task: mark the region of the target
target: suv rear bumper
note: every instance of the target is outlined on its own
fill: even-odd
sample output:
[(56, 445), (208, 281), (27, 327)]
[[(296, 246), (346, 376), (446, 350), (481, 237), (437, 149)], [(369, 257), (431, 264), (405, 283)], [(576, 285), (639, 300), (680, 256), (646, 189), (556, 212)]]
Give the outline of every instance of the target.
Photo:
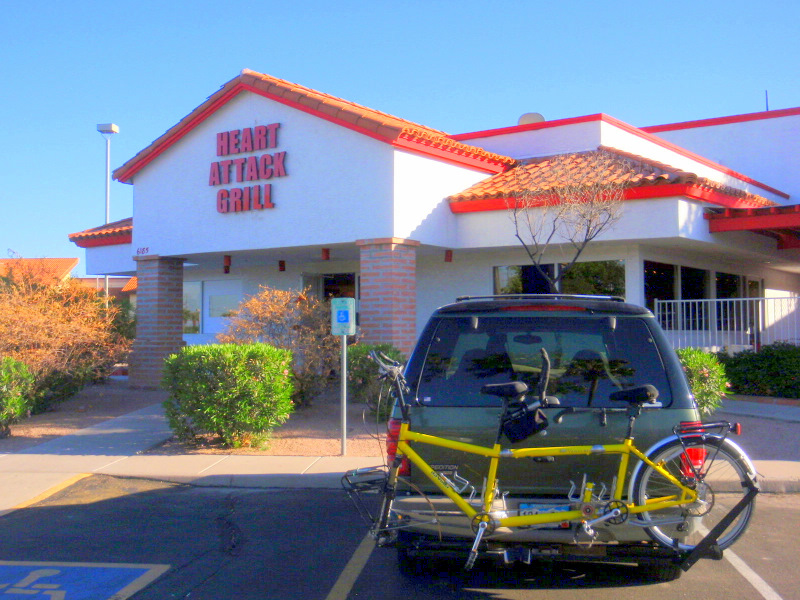
[[(520, 563), (530, 564), (537, 561), (623, 563), (628, 564), (649, 565), (678, 564), (681, 558), (676, 552), (653, 543), (615, 544), (596, 543), (591, 545), (584, 545), (549, 543), (507, 543), (489, 540), (480, 548), (480, 556), (496, 563), (509, 565)], [(393, 544), (404, 551), (411, 558), (464, 560), (472, 547), (472, 542), (463, 538), (439, 538), (406, 532), (402, 532)]]

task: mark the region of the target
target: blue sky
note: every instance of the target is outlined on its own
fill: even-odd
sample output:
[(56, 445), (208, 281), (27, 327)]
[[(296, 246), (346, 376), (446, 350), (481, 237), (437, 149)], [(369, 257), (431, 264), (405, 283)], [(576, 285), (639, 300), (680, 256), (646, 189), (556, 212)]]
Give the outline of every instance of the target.
[[(604, 112), (638, 127), (759, 111), (764, 109), (767, 89), (771, 110), (800, 106), (800, 38), (797, 34), (800, 6), (795, 0), (764, 3), (737, 0), (633, 2), (461, 0), (393, 1), (218, 2), (174, 0), (25, 1), (0, 0), (0, 162), (3, 166), (0, 197), (4, 210), (0, 225), (0, 257), (10, 251), (25, 257), (81, 257), (76, 275), (83, 275), (84, 251), (66, 240), (68, 234), (104, 223), (105, 142), (95, 128), (98, 123), (115, 122), (122, 131), (112, 139), (112, 169), (125, 162), (245, 68), (273, 75), (438, 129), (458, 133), (514, 125), (521, 114), (536, 111), (550, 120)], [(111, 183), (112, 221), (132, 214), (132, 186)]]

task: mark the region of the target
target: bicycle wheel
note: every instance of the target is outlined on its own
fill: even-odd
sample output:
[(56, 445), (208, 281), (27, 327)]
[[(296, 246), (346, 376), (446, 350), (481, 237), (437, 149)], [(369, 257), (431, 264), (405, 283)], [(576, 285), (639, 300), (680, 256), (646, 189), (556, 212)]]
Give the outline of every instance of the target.
[[(678, 480), (693, 485), (698, 493), (698, 500), (692, 504), (655, 511), (641, 513), (642, 519), (655, 524), (644, 529), (652, 539), (667, 547), (682, 551), (691, 551), (702, 539), (749, 491), (750, 469), (747, 461), (735, 445), (719, 438), (703, 439), (699, 437), (685, 440), (686, 449), (678, 439), (659, 449), (648, 457), (653, 463), (660, 465)], [(678, 488), (650, 466), (645, 466), (638, 475), (634, 487), (634, 498), (637, 504), (642, 505), (649, 499), (674, 495)], [(717, 543), (720, 549), (725, 549), (737, 540), (746, 530), (755, 506), (753, 500), (719, 536)], [(696, 481), (689, 462), (693, 464), (700, 477)]]

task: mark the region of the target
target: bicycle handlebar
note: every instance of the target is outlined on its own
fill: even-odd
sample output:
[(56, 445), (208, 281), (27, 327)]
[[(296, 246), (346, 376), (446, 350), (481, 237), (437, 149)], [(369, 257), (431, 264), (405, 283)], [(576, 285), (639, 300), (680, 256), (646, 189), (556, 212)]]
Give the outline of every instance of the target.
[(380, 373), (379, 378), (389, 380), (395, 390), (397, 399), (400, 405), (402, 415), (404, 420), (408, 420), (408, 407), (404, 395), (407, 386), (402, 372), (403, 366), (399, 362), (392, 359), (382, 352), (370, 351), (369, 356), (377, 365)]

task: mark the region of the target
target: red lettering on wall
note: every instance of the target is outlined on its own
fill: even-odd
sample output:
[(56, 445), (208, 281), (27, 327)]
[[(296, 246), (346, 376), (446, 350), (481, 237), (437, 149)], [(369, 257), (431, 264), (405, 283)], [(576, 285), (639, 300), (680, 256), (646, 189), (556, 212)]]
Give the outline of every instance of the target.
[(277, 131), (280, 126), (280, 123), (274, 123), (266, 126), (268, 130), (269, 134), (269, 148), (276, 148), (278, 144), (277, 137)]
[(250, 188), (251, 194), (251, 209), (256, 210), (263, 209), (263, 205), (260, 200), (261, 186), (257, 185)]
[(229, 192), (229, 211), (234, 212), (242, 212), (242, 188), (232, 188)]
[(245, 174), (244, 181), (254, 181), (258, 180), (258, 161), (255, 156), (251, 156), (247, 158)]
[(273, 208), (275, 207), (271, 200), (271, 184), (263, 184), (263, 193), (262, 197), (263, 201), (263, 208)]
[(228, 191), (224, 189), (218, 191), (217, 196), (217, 208), (218, 212), (223, 213), (228, 213)]
[[(286, 176), (286, 151), (269, 154), (265, 153), (258, 156), (249, 156), (222, 160), (210, 163), (208, 181), (210, 186), (216, 186), (257, 181)], [(218, 156), (228, 156), (234, 154), (251, 153), (277, 147), (279, 123), (268, 124), (216, 133), (216, 151)], [(268, 184), (217, 190), (217, 212), (223, 213), (259, 210), (276, 207), (272, 201), (272, 185)]]
[(264, 154), (259, 157), (258, 167), (259, 179), (270, 179), (273, 175), (273, 171), (271, 167), (272, 163), (272, 156), (268, 154)]
[(247, 211), (251, 210), (251, 188), (246, 187), (242, 189), (242, 210)]
[(247, 158), (238, 158), (233, 160), (235, 168), (236, 174), (236, 182), (244, 182), (244, 166), (246, 162)]
[(220, 184), (219, 163), (215, 162), (210, 164), (209, 179), (209, 186), (215, 186)]
[(233, 130), (229, 132), (229, 141), (228, 145), (229, 149), (229, 153), (234, 154), (239, 154), (240, 150), (238, 145), (239, 143), (240, 130)]
[(253, 151), (265, 150), (268, 146), (268, 138), (267, 140), (268, 131), (266, 126), (257, 126), (254, 128)]
[(276, 177), (282, 177), (287, 175), (284, 162), (286, 155), (286, 151), (282, 152), (278, 152), (273, 155), (273, 161), (272, 159), (274, 175)]
[(229, 160), (224, 160), (219, 163), (220, 167), (221, 181), (222, 184), (228, 184), (231, 182), (230, 177), (230, 167), (233, 161)]
[(253, 152), (253, 137), (251, 128), (244, 128), (241, 132), (241, 137), (239, 147), (241, 153), (249, 152)]
[(228, 154), (228, 132), (222, 132), (217, 134), (217, 156), (224, 156)]

